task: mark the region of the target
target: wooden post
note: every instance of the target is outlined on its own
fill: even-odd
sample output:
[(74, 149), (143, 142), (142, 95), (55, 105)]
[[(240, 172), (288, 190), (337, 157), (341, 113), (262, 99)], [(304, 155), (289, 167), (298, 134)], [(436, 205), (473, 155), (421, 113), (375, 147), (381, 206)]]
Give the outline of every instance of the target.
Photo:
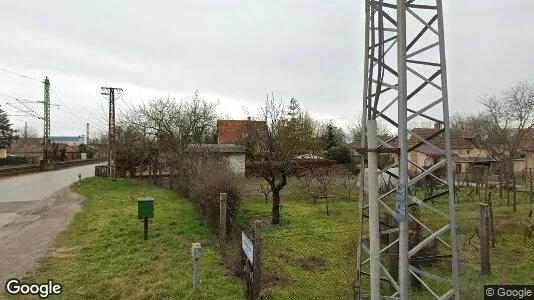
[(222, 243), (226, 240), (226, 224), (227, 204), (227, 193), (220, 193), (219, 204), (219, 213), (220, 211), (219, 220), (219, 238)]
[(495, 240), (494, 223), (494, 219), (492, 203), (492, 193), (490, 190), (488, 196), (489, 213), (490, 231), (491, 247), (494, 248), (495, 246)]
[(530, 201), (529, 208), (530, 210), (528, 211), (532, 212), (533, 198), (533, 181), (532, 172), (532, 168), (529, 168), (529, 203)]
[(257, 225), (254, 229), (254, 235), (253, 258), (253, 299), (259, 299), (261, 288), (261, 247), (262, 237), (261, 230)]
[(488, 275), (490, 272), (490, 264), (489, 231), (489, 206), (484, 203), (479, 203), (480, 221), (479, 231), (480, 239), (480, 251), (481, 275)]

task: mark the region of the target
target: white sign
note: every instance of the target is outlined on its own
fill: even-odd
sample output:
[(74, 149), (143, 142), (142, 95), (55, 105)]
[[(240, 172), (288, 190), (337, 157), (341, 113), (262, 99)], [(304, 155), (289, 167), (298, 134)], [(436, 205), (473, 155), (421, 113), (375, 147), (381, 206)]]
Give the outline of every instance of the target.
[(251, 262), (253, 262), (253, 244), (251, 240), (242, 232), (242, 248), (246, 256), (249, 260)]

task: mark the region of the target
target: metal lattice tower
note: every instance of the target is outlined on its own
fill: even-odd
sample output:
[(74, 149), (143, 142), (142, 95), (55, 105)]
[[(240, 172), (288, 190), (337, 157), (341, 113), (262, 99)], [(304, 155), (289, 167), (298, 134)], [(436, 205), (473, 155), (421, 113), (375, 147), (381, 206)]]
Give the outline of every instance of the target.
[(50, 159), (50, 82), (48, 78), (49, 77), (45, 77), (44, 84), (44, 102), (43, 100), (44, 106), (44, 133), (43, 137), (44, 155), (44, 160)]
[(115, 138), (116, 134), (115, 123), (115, 91), (118, 90), (123, 91), (119, 88), (107, 87), (102, 87), (102, 95), (109, 95), (109, 121), (108, 126), (109, 124), (108, 133), (108, 177), (114, 179), (116, 178), (116, 159)]
[[(426, 299), (459, 299), (458, 269), (454, 188), (449, 117), (442, 0), (366, 0), (365, 64), (362, 126), (367, 134), (362, 139), (362, 150), (367, 156), (367, 173), (361, 172), (359, 245), (357, 255), (357, 278), (355, 295), (364, 298), (378, 299), (382, 297), (406, 299), (416, 291), (410, 287), (416, 284), (421, 288), (416, 293)], [(397, 136), (383, 140), (377, 137), (376, 127), (377, 121), (398, 129)], [(435, 158), (429, 165), (415, 159), (414, 151), (421, 146), (433, 151)], [(435, 123), (435, 129), (427, 136), (410, 129), (423, 121)], [(397, 161), (378, 170), (377, 156), (397, 154)], [(437, 183), (436, 193), (422, 195), (417, 185), (429, 181)]]

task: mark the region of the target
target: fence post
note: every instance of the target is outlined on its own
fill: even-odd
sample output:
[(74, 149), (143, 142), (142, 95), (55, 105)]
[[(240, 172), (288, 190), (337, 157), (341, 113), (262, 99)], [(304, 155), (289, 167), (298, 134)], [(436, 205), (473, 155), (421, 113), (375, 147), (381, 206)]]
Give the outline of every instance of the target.
[(253, 258), (253, 299), (259, 299), (259, 295), (261, 290), (261, 247), (262, 237), (261, 230), (257, 225), (254, 229), (254, 235)]
[(480, 221), (479, 231), (480, 239), (480, 252), (481, 274), (484, 275), (488, 275), (490, 272), (490, 258), (489, 235), (490, 237), (489, 228), (490, 230), (489, 223), (489, 206), (484, 203), (479, 203)]

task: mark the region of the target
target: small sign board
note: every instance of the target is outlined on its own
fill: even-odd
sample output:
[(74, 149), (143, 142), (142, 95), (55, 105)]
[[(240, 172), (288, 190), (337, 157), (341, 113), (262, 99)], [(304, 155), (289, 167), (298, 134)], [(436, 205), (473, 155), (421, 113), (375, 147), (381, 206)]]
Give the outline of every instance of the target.
[(253, 261), (253, 244), (251, 240), (242, 232), (242, 248), (248, 260), (252, 263)]
[(402, 222), (406, 221), (406, 217), (407, 195), (407, 189), (406, 185), (400, 184), (397, 185), (396, 194), (396, 206), (395, 217), (398, 221)]

